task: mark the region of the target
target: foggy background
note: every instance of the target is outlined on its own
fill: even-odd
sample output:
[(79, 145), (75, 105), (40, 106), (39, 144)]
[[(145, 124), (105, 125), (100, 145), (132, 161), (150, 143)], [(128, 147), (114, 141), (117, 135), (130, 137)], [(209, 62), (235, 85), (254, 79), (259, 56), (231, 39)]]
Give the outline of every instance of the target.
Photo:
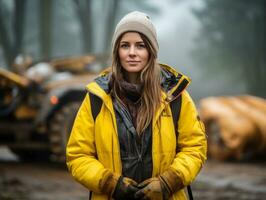
[(252, 94), (257, 96), (266, 97), (265, 84), (266, 69), (265, 64), (265, 34), (265, 12), (266, 8), (264, 0), (245, 1), (241, 0), (226, 0), (222, 1), (212, 0), (166, 0), (162, 1), (150, 0), (138, 0), (134, 1), (124, 0), (90, 0), (86, 1), (82, 0), (44, 0), (29, 0), (25, 1), (15, 0), (0, 0), (0, 66), (9, 69), (17, 55), (31, 56), (34, 62), (59, 57), (89, 54), (100, 54), (109, 55), (111, 39), (115, 25), (129, 11), (138, 10), (149, 14), (156, 27), (160, 47), (159, 58), (160, 62), (169, 64), (192, 79), (192, 83), (189, 90), (196, 100), (206, 96)]
[[(260, 0), (75, 0), (0, 0), (0, 67), (15, 72), (23, 77), (26, 70), (17, 66), (23, 59), (31, 57), (33, 62), (29, 69), (37, 63), (45, 61), (49, 62), (56, 58), (68, 58), (73, 56), (92, 55), (102, 59), (101, 64), (95, 65), (97, 71), (107, 67), (109, 62), (111, 40), (115, 26), (124, 15), (131, 11), (138, 10), (148, 14), (156, 27), (160, 47), (159, 54), (159, 62), (173, 66), (175, 69), (191, 78), (192, 82), (188, 89), (197, 105), (207, 99), (205, 110), (214, 113), (214, 118), (205, 123), (208, 136), (208, 153), (215, 152), (209, 147), (217, 147), (216, 160), (209, 156), (200, 173), (192, 184), (195, 199), (218, 200), (224, 199), (233, 200), (262, 200), (266, 199), (266, 161), (266, 128), (265, 124), (266, 114), (266, 22), (266, 0)], [(52, 147), (65, 151), (65, 147), (61, 145), (68, 138), (72, 124), (64, 120), (74, 118), (76, 110), (67, 109), (71, 103), (81, 103), (73, 101), (68, 95), (61, 108), (54, 111), (52, 116), (44, 120), (46, 132), (28, 132), (20, 124), (30, 125), (35, 128), (36, 119), (45, 110), (42, 103), (48, 102), (51, 92), (44, 93), (37, 88), (43, 88), (45, 81), (39, 83), (36, 81), (38, 87), (25, 86), (18, 94), (23, 94), (26, 99), (19, 99), (22, 106), (26, 106), (24, 114), (33, 109), (35, 114), (29, 118), (17, 117), (15, 108), (7, 115), (0, 115), (0, 136), (14, 136), (15, 140), (10, 143), (0, 137), (0, 199), (7, 200), (59, 200), (76, 199), (83, 200), (88, 199), (89, 191), (73, 180), (64, 163), (47, 162), (37, 150), (12, 148), (12, 143), (32, 146), (31, 135), (36, 136), (45, 145), (49, 147), (49, 153), (55, 153)], [(6, 94), (12, 104), (16, 99), (16, 87), (0, 76), (0, 111), (6, 110), (3, 101)], [(53, 146), (52, 140), (55, 133), (59, 134), (59, 143)], [(228, 142), (240, 141), (233, 150), (228, 148)], [(57, 77), (65, 74), (60, 69), (55, 74), (49, 74), (49, 78)], [(204, 107), (200, 106), (199, 113), (204, 123)], [(258, 160), (253, 160), (252, 155), (259, 148)], [(81, 81), (78, 72), (69, 67), (74, 71), (70, 78), (77, 77)], [(224, 142), (220, 136), (225, 131), (228, 140)], [(250, 100), (251, 96), (234, 97), (247, 94), (259, 97)], [(219, 96), (229, 96), (228, 99), (219, 100)], [(243, 104), (245, 98), (254, 104)], [(53, 127), (59, 127), (58, 132), (53, 132)], [(64, 87), (75, 86), (74, 82)], [(216, 95), (218, 98), (204, 98)], [(33, 162), (36, 158), (42, 162)], [(228, 152), (236, 156), (232, 158)], [(73, 67), (78, 68), (74, 61)], [(16, 78), (13, 73), (11, 80)]]

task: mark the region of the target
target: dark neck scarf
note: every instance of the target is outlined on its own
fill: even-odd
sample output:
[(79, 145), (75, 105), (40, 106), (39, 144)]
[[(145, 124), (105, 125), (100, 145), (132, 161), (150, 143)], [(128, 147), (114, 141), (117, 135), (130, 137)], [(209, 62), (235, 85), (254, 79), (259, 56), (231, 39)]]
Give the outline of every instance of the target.
[(121, 94), (120, 99), (121, 97), (121, 99), (128, 109), (129, 112), (132, 118), (132, 121), (135, 128), (136, 128), (137, 117), (139, 108), (140, 106), (140, 102), (142, 90), (142, 86), (140, 84), (136, 84), (130, 83), (124, 80), (120, 82)]

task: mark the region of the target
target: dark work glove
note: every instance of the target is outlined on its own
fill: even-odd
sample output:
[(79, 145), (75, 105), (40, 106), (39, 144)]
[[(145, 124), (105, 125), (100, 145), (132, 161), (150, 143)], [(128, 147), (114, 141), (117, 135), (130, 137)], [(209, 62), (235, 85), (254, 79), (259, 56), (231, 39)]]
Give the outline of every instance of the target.
[(118, 180), (116, 187), (112, 196), (115, 200), (131, 200), (135, 199), (134, 196), (134, 194), (140, 189), (137, 187), (137, 183), (133, 180), (129, 178), (120, 176), (120, 178)]
[(154, 177), (156, 178), (151, 178), (144, 181), (137, 186), (142, 189), (135, 193), (135, 199), (144, 200), (165, 200), (169, 199), (170, 195), (170, 191), (168, 189), (167, 191), (167, 186), (165, 186), (165, 183), (159, 178), (161, 177)]
[(170, 198), (174, 193), (184, 187), (182, 180), (178, 175), (173, 169), (169, 168), (157, 177), (148, 179), (139, 184), (138, 187), (143, 188), (136, 192), (135, 197), (136, 199), (145, 200), (149, 199), (150, 200), (166, 200)]

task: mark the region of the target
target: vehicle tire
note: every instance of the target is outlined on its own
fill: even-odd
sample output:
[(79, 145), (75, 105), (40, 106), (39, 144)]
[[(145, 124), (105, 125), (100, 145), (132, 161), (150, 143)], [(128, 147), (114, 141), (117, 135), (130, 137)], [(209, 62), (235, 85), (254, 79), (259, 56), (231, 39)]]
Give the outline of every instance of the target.
[(21, 101), (21, 97), (22, 99), (20, 88), (19, 90), (18, 86), (14, 86), (12, 87), (8, 86), (5, 88), (0, 88), (0, 117), (4, 117), (9, 115), (10, 114), (14, 111)]
[(66, 148), (67, 143), (72, 127), (76, 114), (80, 105), (80, 102), (71, 102), (64, 105), (58, 110), (55, 112), (52, 118), (49, 123), (49, 134), (50, 148), (52, 153), (51, 157), (53, 161), (60, 162), (65, 162), (65, 158)]

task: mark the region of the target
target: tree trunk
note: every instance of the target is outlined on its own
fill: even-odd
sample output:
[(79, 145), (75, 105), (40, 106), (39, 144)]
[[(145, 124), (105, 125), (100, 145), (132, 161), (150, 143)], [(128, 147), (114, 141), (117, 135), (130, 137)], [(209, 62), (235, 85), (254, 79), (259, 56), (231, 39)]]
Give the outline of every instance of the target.
[(53, 12), (52, 11), (52, 0), (41, 0), (40, 3), (40, 9), (39, 7), (40, 13), (40, 37), (41, 53), (44, 57), (46, 59), (51, 57), (52, 44), (51, 43), (52, 23), (51, 22)]
[[(13, 58), (16, 58), (18, 55), (23, 53), (23, 45), (24, 27), (25, 15), (25, 11), (27, 0), (22, 0), (24, 1), (19, 0), (15, 0), (15, 4), (14, 29), (14, 43)], [(14, 71), (20, 73), (22, 73), (23, 69), (18, 69), (16, 66), (18, 65), (12, 65)]]
[(116, 14), (119, 10), (119, 4), (120, 0), (113, 0), (110, 2), (110, 6), (108, 7), (106, 21), (107, 22), (106, 25), (104, 41), (104, 50), (106, 53), (109, 49), (111, 44), (111, 41), (114, 29), (115, 24)]
[(10, 33), (8, 33), (8, 28), (6, 23), (5, 22), (7, 21), (5, 13), (5, 6), (3, 2), (1, 0), (0, 3), (0, 38), (0, 42), (2, 46), (5, 60), (5, 62), (7, 66), (7, 68), (11, 69), (11, 66), (13, 62), (14, 57), (13, 56), (13, 51), (12, 38)]
[(92, 2), (91, 0), (83, 1), (85, 0), (75, 0), (76, 5), (77, 9), (77, 14), (80, 21), (82, 31), (83, 45), (83, 51), (86, 53), (91, 53), (93, 50), (93, 38), (92, 29), (93, 31), (92, 24), (92, 10), (91, 6)]

